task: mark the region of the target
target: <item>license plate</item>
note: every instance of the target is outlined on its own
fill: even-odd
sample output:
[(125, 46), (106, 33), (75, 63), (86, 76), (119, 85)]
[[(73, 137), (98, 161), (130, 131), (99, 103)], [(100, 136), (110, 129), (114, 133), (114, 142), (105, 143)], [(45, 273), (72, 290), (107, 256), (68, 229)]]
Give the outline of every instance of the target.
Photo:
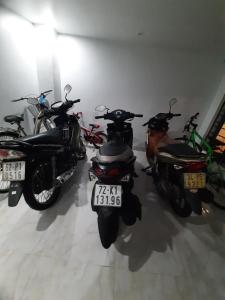
[(117, 207), (121, 207), (122, 201), (122, 189), (120, 185), (106, 185), (96, 184), (95, 189), (94, 205), (97, 206), (106, 206)]
[(21, 181), (25, 180), (25, 161), (16, 161), (12, 162), (3, 162), (2, 175), (2, 180), (5, 181)]
[(187, 189), (200, 189), (205, 187), (206, 183), (206, 174), (204, 173), (184, 173), (184, 188)]

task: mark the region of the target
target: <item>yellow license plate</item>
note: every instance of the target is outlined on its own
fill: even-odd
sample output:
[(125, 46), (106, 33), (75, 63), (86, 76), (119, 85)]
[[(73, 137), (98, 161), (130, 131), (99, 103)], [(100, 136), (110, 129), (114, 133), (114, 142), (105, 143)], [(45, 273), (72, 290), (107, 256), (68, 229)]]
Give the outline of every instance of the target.
[(187, 189), (198, 189), (205, 188), (206, 182), (206, 174), (204, 173), (184, 173), (184, 188)]

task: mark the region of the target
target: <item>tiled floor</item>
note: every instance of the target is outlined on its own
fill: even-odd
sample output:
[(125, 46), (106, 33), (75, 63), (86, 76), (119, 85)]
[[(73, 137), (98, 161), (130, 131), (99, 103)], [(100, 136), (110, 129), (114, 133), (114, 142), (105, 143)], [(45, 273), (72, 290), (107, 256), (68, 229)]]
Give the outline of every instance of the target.
[[(139, 195), (142, 206), (142, 221), (138, 221), (134, 226), (128, 227), (121, 224), (120, 236), (115, 244), (108, 250), (103, 249), (99, 239), (96, 218), (96, 214), (91, 211), (90, 199), (93, 182), (88, 181), (87, 171), (89, 166), (89, 162), (80, 162), (79, 171), (64, 187), (60, 200), (55, 206), (45, 212), (38, 212), (30, 209), (22, 199), (16, 208), (8, 208), (6, 199), (2, 196), (0, 202), (0, 300), (96, 300), (178, 300), (225, 300), (225, 212), (209, 207), (209, 214), (199, 217), (193, 216), (187, 219), (176, 218), (167, 204), (157, 196), (151, 178), (142, 173), (141, 169), (146, 163), (143, 152), (136, 152), (138, 158), (136, 168), (139, 176), (135, 181), (135, 193)], [(89, 149), (89, 156), (93, 155), (93, 151)]]

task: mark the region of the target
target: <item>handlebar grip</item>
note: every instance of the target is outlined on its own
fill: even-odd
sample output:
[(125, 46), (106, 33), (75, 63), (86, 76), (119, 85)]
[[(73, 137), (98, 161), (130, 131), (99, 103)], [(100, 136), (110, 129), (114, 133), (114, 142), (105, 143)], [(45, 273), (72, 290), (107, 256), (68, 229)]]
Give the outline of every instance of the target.
[(100, 119), (104, 118), (104, 116), (95, 116), (95, 119)]
[(174, 114), (172, 115), (176, 117), (177, 116), (181, 116), (180, 112), (179, 114)]
[(197, 118), (199, 114), (199, 112), (197, 112), (194, 116), (194, 118)]
[(42, 92), (42, 94), (44, 94), (52, 92), (54, 90), (49, 90)]
[(21, 98), (19, 99), (11, 100), (11, 102), (18, 102), (19, 101), (29, 99), (27, 98)]
[(134, 114), (135, 117), (143, 117), (143, 114)]
[(80, 99), (75, 99), (77, 100), (72, 100), (73, 103), (77, 103), (81, 101)]

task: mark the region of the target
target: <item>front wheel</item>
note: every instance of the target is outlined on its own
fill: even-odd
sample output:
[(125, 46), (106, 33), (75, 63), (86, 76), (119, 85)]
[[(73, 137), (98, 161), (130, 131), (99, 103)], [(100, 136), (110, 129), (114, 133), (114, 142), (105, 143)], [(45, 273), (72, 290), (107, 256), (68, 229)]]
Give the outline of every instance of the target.
[(102, 245), (105, 249), (108, 249), (110, 247), (112, 243), (114, 243), (117, 237), (119, 229), (119, 216), (117, 212), (109, 215), (105, 215), (102, 211), (99, 211), (98, 214), (98, 226), (100, 238)]
[(36, 164), (32, 166), (32, 165), (27, 169), (26, 178), (23, 192), (26, 203), (33, 209), (41, 211), (46, 209), (50, 207), (57, 201), (60, 190), (60, 187), (52, 186), (50, 178), (52, 178), (51, 173), (51, 167), (48, 162), (44, 163)]
[[(5, 131), (4, 132), (0, 132), (0, 141), (5, 141), (12, 140), (18, 138), (19, 138), (19, 134), (17, 132)], [(10, 181), (2, 181), (2, 164), (0, 164), (0, 193), (8, 193), (10, 185)]]

